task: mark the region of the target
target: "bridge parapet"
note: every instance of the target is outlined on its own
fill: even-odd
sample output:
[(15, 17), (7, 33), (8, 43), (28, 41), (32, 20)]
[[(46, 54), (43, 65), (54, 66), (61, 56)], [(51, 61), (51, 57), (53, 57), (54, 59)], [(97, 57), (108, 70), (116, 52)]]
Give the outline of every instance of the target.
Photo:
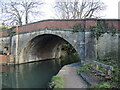
[[(59, 30), (58, 29), (62, 30), (60, 29), (69, 29), (73, 28), (76, 24), (80, 24), (84, 27), (85, 31), (89, 31), (91, 27), (97, 26), (97, 24), (101, 22), (105, 22), (108, 26), (109, 28), (113, 28), (113, 27), (117, 29), (115, 30), (120, 30), (120, 20), (118, 19), (71, 19), (67, 20), (61, 19), (51, 19), (49, 20), (45, 20), (29, 24), (21, 26), (18, 27), (18, 32), (15, 28), (14, 31), (16, 31), (18, 33), (22, 33), (29, 32), (35, 30), (33, 31), (40, 29), (51, 29), (51, 28), (55, 30), (55, 29)], [(0, 31), (0, 36), (8, 36), (8, 34), (7, 30), (4, 30)]]
[(83, 26), (86, 31), (90, 30), (91, 27), (97, 26), (97, 24), (101, 22), (105, 22), (108, 26), (109, 28), (113, 27), (117, 29), (118, 30), (120, 30), (120, 25), (119, 27), (120, 21), (120, 20), (116, 19), (117, 20), (107, 19), (109, 20), (101, 19), (79, 19), (81, 20), (77, 19), (78, 20), (71, 19), (73, 20), (69, 19), (71, 20), (45, 20), (33, 23), (26, 25), (22, 25), (24, 26), (19, 27), (19, 32), (18, 30), (19, 33), (33, 31), (31, 30), (45, 29), (43, 28), (52, 29), (50, 28), (55, 29), (69, 29), (73, 28), (76, 24), (81, 24), (79, 25)]

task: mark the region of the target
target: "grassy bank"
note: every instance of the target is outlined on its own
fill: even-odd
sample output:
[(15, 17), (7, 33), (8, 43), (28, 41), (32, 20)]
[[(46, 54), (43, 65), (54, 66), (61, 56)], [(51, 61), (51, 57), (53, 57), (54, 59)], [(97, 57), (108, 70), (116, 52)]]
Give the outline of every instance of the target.
[[(66, 43), (62, 45), (61, 56), (60, 61), (61, 59), (61, 67), (63, 67), (65, 65), (71, 64), (76, 62), (80, 62), (80, 58), (76, 51), (69, 43)], [(53, 76), (49, 85), (50, 88), (64, 88), (64, 80), (63, 76)]]
[[(108, 79), (108, 75), (107, 78), (105, 74), (105, 76), (98, 75), (99, 73), (98, 72), (94, 72), (94, 71), (90, 69), (90, 67), (94, 67), (94, 68), (96, 67), (92, 64), (85, 65), (82, 67), (78, 68), (77, 72), (79, 73), (84, 72), (88, 72), (93, 76), (97, 77), (99, 80), (103, 81), (103, 82), (95, 86), (90, 86), (90, 88), (120, 88), (120, 74), (119, 76), (120, 72), (120, 68), (118, 66), (118, 60), (116, 58), (110, 57), (106, 57), (108, 58), (99, 59), (101, 60), (95, 60), (106, 65), (114, 66), (113, 67), (113, 71), (112, 69), (111, 74)], [(106, 72), (106, 69), (101, 67), (99, 67), (99, 70), (105, 72)]]
[(53, 76), (52, 78), (49, 86), (52, 88), (64, 88), (64, 78), (61, 76)]

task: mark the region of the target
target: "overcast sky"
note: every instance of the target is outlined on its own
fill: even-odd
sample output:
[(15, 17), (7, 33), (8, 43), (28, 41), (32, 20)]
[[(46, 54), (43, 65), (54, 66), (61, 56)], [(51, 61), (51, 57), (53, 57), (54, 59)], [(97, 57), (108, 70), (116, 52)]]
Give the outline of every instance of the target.
[[(104, 10), (101, 14), (101, 16), (104, 16), (101, 18), (108, 19), (118, 19), (118, 11), (120, 13), (118, 10), (118, 3), (120, 0), (99, 0), (103, 2), (104, 2), (107, 7), (106, 10)], [(46, 3), (43, 8), (42, 11), (43, 9), (44, 14), (43, 15), (45, 16), (40, 16), (42, 17), (38, 20), (37, 21), (48, 19), (55, 19), (55, 15), (53, 7), (54, 3), (55, 0), (41, 0), (43, 1), (47, 2)], [(2, 0), (0, 1), (5, 1), (6, 2), (10, 0)], [(59, 0), (62, 1), (64, 0)], [(16, 0), (18, 1), (20, 0)]]
[(107, 5), (107, 9), (105, 10), (103, 14), (105, 14), (105, 18), (118, 18), (118, 3), (120, 0), (100, 0), (102, 1)]
[[(100, 1), (104, 2), (107, 7), (106, 10), (105, 10), (100, 14), (104, 17), (101, 18), (110, 19), (118, 19), (118, 3), (120, 0), (102, 0)], [(54, 3), (55, 0), (46, 0), (44, 1), (48, 4), (46, 4), (44, 9), (46, 12), (45, 11), (46, 15), (41, 19), (46, 19), (53, 18), (54, 14), (54, 10), (52, 10), (51, 4)], [(61, 1), (62, 1), (63, 0), (61, 0)]]

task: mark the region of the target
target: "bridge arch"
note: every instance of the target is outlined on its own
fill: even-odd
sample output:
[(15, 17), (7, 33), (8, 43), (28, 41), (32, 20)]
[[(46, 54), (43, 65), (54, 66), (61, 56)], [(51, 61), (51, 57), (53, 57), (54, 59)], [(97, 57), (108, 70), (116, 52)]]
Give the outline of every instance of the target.
[(20, 54), (19, 62), (16, 63), (24, 63), (29, 62), (42, 60), (47, 59), (58, 58), (60, 57), (60, 53), (62, 44), (67, 43), (68, 43), (75, 49), (79, 56), (80, 56), (79, 52), (78, 51), (78, 47), (77, 49), (75, 42), (74, 44), (72, 39), (69, 39), (69, 37), (64, 35), (58, 34), (45, 33), (43, 34), (35, 35), (26, 40), (26, 43), (24, 43), (21, 51)]

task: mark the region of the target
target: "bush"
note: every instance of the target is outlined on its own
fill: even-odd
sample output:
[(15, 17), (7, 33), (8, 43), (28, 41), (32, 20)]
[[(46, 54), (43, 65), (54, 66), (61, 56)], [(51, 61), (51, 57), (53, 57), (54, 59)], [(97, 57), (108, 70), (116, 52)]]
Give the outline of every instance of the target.
[(78, 62), (80, 62), (80, 60), (79, 56), (75, 54), (76, 55), (72, 55), (66, 56), (61, 58), (61, 62), (62, 66), (73, 63)]

